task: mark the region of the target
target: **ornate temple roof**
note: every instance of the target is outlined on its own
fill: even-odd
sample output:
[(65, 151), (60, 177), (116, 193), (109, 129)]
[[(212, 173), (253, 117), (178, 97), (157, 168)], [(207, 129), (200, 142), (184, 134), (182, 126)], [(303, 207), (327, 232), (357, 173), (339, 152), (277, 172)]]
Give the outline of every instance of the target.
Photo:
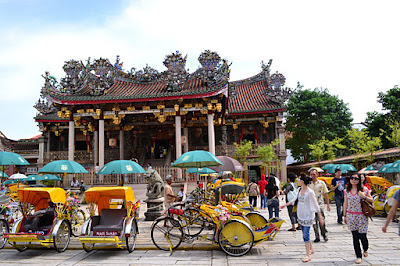
[(53, 104), (70, 105), (112, 103), (125, 103), (203, 98), (215, 96), (221, 94), (227, 96), (228, 102), (227, 108), (228, 114), (244, 114), (263, 113), (284, 110), (284, 102), (288, 97), (290, 90), (282, 87), (285, 82), (285, 77), (278, 73), (270, 75), (271, 59), (267, 65), (262, 62), (262, 69), (260, 73), (250, 78), (229, 83), (230, 65), (227, 60), (221, 58), (217, 53), (206, 50), (198, 58), (201, 65), (195, 72), (190, 73), (185, 69), (187, 56), (183, 57), (178, 51), (165, 57), (164, 64), (168, 70), (160, 72), (148, 66), (137, 72), (133, 67), (130, 72), (124, 72), (118, 56), (116, 62), (113, 66), (107, 59), (97, 59), (91, 62), (89, 57), (86, 65), (80, 61), (72, 60), (65, 62), (63, 69), (67, 75), (59, 82), (47, 72), (44, 77), (45, 83), (41, 91), (41, 97), (34, 107), (39, 111), (35, 121), (48, 122), (65, 121), (57, 115), (57, 107)]

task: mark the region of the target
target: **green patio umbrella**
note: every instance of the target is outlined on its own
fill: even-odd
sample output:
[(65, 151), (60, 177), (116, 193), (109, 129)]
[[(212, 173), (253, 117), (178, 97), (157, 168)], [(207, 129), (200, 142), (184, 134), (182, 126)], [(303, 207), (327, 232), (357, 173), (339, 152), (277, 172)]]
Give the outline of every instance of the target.
[(400, 173), (400, 160), (398, 160), (393, 163), (392, 164), (388, 169), (388, 173)]
[(140, 165), (133, 161), (125, 160), (116, 160), (111, 162), (110, 162), (103, 166), (97, 174), (97, 175), (112, 174), (123, 174), (142, 173), (146, 173), (146, 172)]
[(337, 169), (339, 169), (343, 172), (341, 173), (347, 173), (352, 171), (357, 172), (357, 170), (353, 165), (349, 164), (338, 164), (333, 166), (328, 169), (328, 173), (332, 173), (331, 174), (335, 173), (336, 168)]
[(384, 165), (378, 170), (378, 173), (389, 173), (388, 171), (390, 167), (391, 167), (393, 163), (389, 163)]
[(28, 178), (23, 181), (38, 181), (43, 180), (42, 177), (42, 176), (34, 174), (30, 175), (28, 175)]
[(172, 165), (172, 167), (183, 168), (201, 168), (206, 167), (223, 165), (223, 163), (213, 154), (209, 152), (202, 150), (197, 150), (193, 151), (190, 151), (185, 153), (176, 160)]
[(53, 180), (58, 181), (62, 181), (64, 180), (60, 177), (56, 175), (51, 174), (47, 174), (42, 176), (42, 180)]
[(375, 171), (376, 170), (373, 166), (372, 164), (368, 166), (363, 170), (368, 171)]
[(3, 184), (7, 185), (11, 184), (18, 183), (18, 180), (15, 180), (10, 179), (6, 180)]
[(1, 171), (0, 172), (0, 178), (6, 177), (7, 179), (9, 176), (7, 174)]
[(6, 165), (29, 165), (29, 164), (21, 155), (14, 153), (10, 152), (0, 151), (0, 164), (1, 166)]
[(74, 161), (62, 160), (58, 160), (49, 163), (42, 167), (38, 172), (41, 173), (66, 173), (71, 174), (84, 173), (88, 173), (88, 172), (83, 166), (78, 163)]
[(331, 164), (326, 164), (323, 166), (322, 167), (323, 170), (330, 170), (328, 169), (334, 166), (338, 166), (335, 164), (329, 163)]
[(209, 168), (205, 167), (203, 168), (191, 168), (187, 169), (186, 173), (190, 173), (194, 174), (192, 173), (207, 174), (215, 173), (217, 172)]

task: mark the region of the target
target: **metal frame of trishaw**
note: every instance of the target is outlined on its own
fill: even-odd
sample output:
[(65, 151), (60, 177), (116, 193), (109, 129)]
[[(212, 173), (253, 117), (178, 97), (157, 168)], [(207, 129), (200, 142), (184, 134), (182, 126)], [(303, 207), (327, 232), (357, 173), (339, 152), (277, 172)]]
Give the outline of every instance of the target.
[[(222, 180), (209, 188), (214, 190), (219, 199), (219, 202), (212, 202), (220, 205), (214, 206), (210, 203), (214, 200), (210, 198), (202, 203), (194, 203), (183, 206), (182, 204), (174, 206), (167, 210), (167, 215), (159, 218), (154, 221), (151, 229), (151, 237), (154, 244), (160, 249), (172, 252), (174, 249), (178, 248), (182, 241), (189, 243), (199, 239), (208, 240), (214, 244), (219, 245), (226, 254), (233, 256), (242, 256), (249, 252), (253, 246), (266, 240), (274, 238), (281, 225), (284, 221), (268, 221), (248, 204), (235, 204), (225, 201), (221, 200), (221, 194), (228, 194), (236, 195), (235, 203), (244, 191), (244, 184), (232, 181), (223, 182)], [(204, 229), (211, 229), (214, 233), (200, 235)], [(226, 216), (221, 216), (221, 212), (225, 212), (229, 214), (230, 218), (226, 220)]]
[[(4, 236), (9, 244), (19, 251), (23, 251), (31, 247), (38, 247), (43, 246), (49, 248), (53, 247), (58, 252), (62, 252), (66, 250), (69, 244), (71, 236), (71, 226), (70, 221), (66, 219), (66, 193), (64, 189), (60, 188), (23, 188), (18, 190), (18, 196), (23, 217), (15, 222), (10, 233), (6, 233)], [(33, 214), (32, 211), (38, 211), (46, 208), (49, 206), (48, 202), (49, 198), (55, 205), (55, 212), (51, 224), (40, 226), (33, 231), (28, 222), (32, 220), (28, 217)]]
[[(122, 249), (126, 247), (129, 252), (133, 251), (135, 247), (137, 234), (139, 233), (137, 220), (139, 216), (140, 201), (135, 203), (134, 193), (131, 187), (93, 187), (85, 191), (86, 200), (89, 204), (90, 218), (86, 220), (82, 228), (82, 232), (79, 239), (82, 244), (83, 249), (88, 252), (95, 248), (113, 248), (117, 247)], [(114, 200), (122, 200), (121, 208), (118, 210), (118, 203)]]

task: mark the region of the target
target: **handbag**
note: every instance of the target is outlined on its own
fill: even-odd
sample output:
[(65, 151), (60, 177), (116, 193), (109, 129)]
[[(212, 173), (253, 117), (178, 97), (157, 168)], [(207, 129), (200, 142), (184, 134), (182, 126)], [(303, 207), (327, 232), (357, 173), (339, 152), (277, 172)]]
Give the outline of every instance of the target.
[(376, 214), (376, 210), (373, 204), (364, 199), (361, 199), (361, 206), (363, 214), (367, 217), (370, 217)]

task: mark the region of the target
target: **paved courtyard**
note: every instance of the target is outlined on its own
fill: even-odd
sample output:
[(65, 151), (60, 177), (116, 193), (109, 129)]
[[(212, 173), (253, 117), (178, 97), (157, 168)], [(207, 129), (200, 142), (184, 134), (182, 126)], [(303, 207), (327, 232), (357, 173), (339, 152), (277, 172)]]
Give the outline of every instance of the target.
[[(130, 254), (125, 250), (95, 250), (88, 253), (82, 250), (77, 239), (73, 239), (68, 250), (61, 254), (51, 249), (29, 250), (20, 253), (9, 246), (0, 251), (0, 265), (24, 265), (28, 264), (39, 265), (170, 265), (284, 265), (300, 265), (305, 252), (301, 231), (291, 232), (287, 231), (291, 226), (287, 223), (283, 224), (281, 230), (273, 241), (266, 241), (256, 246), (246, 255), (242, 257), (230, 257), (220, 250), (218, 246), (212, 246), (210, 242), (196, 241), (192, 244), (182, 244), (180, 249), (171, 253), (157, 250), (150, 240), (150, 227), (152, 222), (144, 221), (144, 214), (146, 207), (143, 202), (145, 198), (145, 185), (134, 185), (135, 196), (142, 201), (139, 224), (139, 232), (136, 249)], [(354, 265), (355, 258), (351, 235), (346, 225), (340, 225), (336, 223), (336, 211), (333, 205), (331, 212), (326, 212), (327, 220), (327, 228), (329, 232), (329, 241), (313, 244), (316, 251), (308, 265)], [(381, 228), (384, 222), (384, 218), (374, 217), (370, 223), (368, 236), (370, 245), (368, 258), (363, 259), (363, 265), (400, 265), (400, 237), (396, 234), (398, 224), (392, 223), (388, 229), (388, 233), (383, 234)], [(280, 211), (281, 218), (288, 220), (287, 209)], [(261, 213), (268, 218), (268, 211), (262, 209)]]

